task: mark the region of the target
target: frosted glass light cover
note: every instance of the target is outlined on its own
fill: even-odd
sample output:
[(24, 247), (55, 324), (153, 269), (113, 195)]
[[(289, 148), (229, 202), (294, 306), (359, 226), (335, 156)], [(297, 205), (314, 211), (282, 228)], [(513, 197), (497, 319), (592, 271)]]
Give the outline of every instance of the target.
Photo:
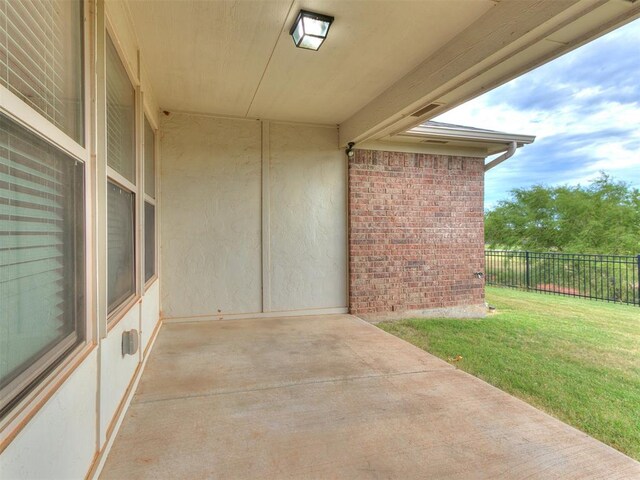
[(330, 22), (307, 17), (303, 17), (304, 33), (310, 35), (319, 36), (325, 39), (330, 25)]
[(304, 31), (303, 22), (299, 22), (292, 35), (294, 40), (295, 45), (300, 45), (300, 41), (304, 35)]
[(329, 16), (301, 10), (289, 32), (292, 37), (296, 47), (314, 50), (318, 50), (326, 38), (330, 27), (335, 18)]
[(325, 39), (317, 37), (305, 35), (299, 45), (299, 47), (314, 50), (318, 50)]

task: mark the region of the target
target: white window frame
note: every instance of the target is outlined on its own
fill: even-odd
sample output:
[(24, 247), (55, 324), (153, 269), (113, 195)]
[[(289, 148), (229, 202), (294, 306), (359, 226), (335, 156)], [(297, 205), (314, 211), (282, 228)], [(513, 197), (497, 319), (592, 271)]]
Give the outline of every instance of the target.
[[(140, 112), (141, 92), (138, 77), (127, 60), (117, 34), (109, 17), (105, 15), (104, 28), (105, 26), (104, 40), (101, 51), (105, 68), (104, 86), (106, 89), (106, 57), (107, 37), (111, 39), (120, 60), (124, 67), (134, 92), (135, 144), (135, 184), (130, 181), (107, 164), (106, 138), (106, 93), (99, 101), (104, 101), (104, 124), (99, 134), (104, 137), (104, 161), (106, 168), (106, 174), (103, 182), (105, 191), (104, 200), (104, 220), (106, 225), (106, 188), (109, 181), (134, 194), (135, 201), (134, 208), (134, 223), (133, 227), (134, 235), (134, 293), (120, 303), (112, 312), (108, 312), (108, 300), (105, 298), (106, 328), (102, 330), (104, 336), (119, 323), (135, 304), (141, 301), (141, 289), (140, 274), (142, 265), (141, 256), (142, 252), (141, 241), (141, 210), (144, 206), (142, 202), (143, 186), (143, 180), (141, 173), (141, 143)], [(106, 274), (108, 268), (105, 264), (104, 275), (100, 275), (105, 284), (103, 289), (106, 294), (108, 281)], [(105, 237), (105, 254), (108, 250), (108, 245)], [(108, 233), (106, 227), (104, 234)]]
[[(142, 191), (145, 192), (142, 204), (142, 217), (144, 220), (144, 203), (146, 202), (154, 206), (154, 240), (155, 252), (154, 257), (155, 267), (154, 275), (147, 281), (145, 281), (144, 260), (143, 264), (141, 279), (144, 286), (144, 293), (158, 279), (159, 261), (159, 243), (158, 239), (159, 209), (158, 195), (159, 175), (158, 152), (159, 133), (157, 125), (147, 106), (143, 100), (142, 133)], [(144, 122), (146, 118), (154, 134), (153, 156), (154, 158), (154, 192), (155, 198), (147, 194), (145, 190), (144, 165), (144, 149), (146, 145), (144, 141)], [(142, 245), (142, 258), (144, 259), (144, 248), (146, 244), (143, 240)], [(144, 227), (145, 223), (143, 221), (143, 227), (142, 232), (144, 236)], [(144, 100), (144, 93), (141, 98)]]
[(83, 78), (83, 146), (77, 142), (4, 86), (0, 85), (0, 112), (10, 119), (84, 165), (84, 250), (85, 300), (80, 321), (84, 321), (84, 339), (76, 348), (67, 355), (0, 420), (0, 452), (9, 444), (22, 428), (39, 410), (69, 376), (97, 346), (96, 335), (95, 296), (92, 279), (94, 271), (95, 252), (93, 248), (94, 242), (94, 222), (93, 215), (95, 193), (92, 180), (95, 175), (95, 167), (91, 156), (92, 88), (93, 64), (94, 56), (93, 21), (91, 0), (82, 0)]

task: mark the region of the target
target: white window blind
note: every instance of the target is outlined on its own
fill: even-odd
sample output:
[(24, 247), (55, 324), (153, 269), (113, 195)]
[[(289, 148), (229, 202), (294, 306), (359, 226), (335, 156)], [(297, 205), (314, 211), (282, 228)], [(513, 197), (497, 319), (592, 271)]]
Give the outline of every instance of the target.
[(84, 191), (84, 164), (69, 157), (5, 117), (0, 115), (0, 410), (4, 409), (48, 368), (64, 355), (65, 351), (84, 340), (83, 304), (84, 300), (84, 215), (83, 211)]
[(107, 37), (106, 57), (107, 61), (106, 95), (107, 99), (107, 161), (108, 165), (132, 183), (136, 184), (135, 171), (135, 92), (111, 38)]
[(146, 194), (155, 199), (155, 134), (147, 118), (145, 116), (144, 125), (144, 190)]
[(108, 205), (107, 221), (108, 233), (108, 313), (112, 312), (128, 298), (135, 294), (135, 258), (134, 215), (135, 195), (113, 183), (108, 181), (107, 197)]
[[(155, 204), (145, 200), (144, 205), (144, 260), (145, 282), (149, 281), (156, 274), (156, 266), (155, 209)], [(155, 199), (156, 195), (155, 190), (155, 135), (150, 123), (145, 116), (144, 123), (144, 186), (145, 194)]]
[(11, 91), (79, 143), (83, 143), (82, 31), (82, 1), (30, 0), (5, 0), (0, 2), (0, 83)]
[(145, 201), (144, 204), (144, 222), (145, 262), (144, 266), (145, 270), (145, 282), (149, 281), (155, 274), (156, 269), (155, 262), (155, 206), (150, 203)]

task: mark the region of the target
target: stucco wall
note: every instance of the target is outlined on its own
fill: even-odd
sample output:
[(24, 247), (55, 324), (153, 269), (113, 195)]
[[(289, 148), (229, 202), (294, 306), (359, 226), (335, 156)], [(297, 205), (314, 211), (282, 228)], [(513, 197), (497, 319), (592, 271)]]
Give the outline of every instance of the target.
[(157, 327), (159, 316), (159, 281), (157, 280), (150, 284), (144, 294), (141, 306), (140, 329), (140, 348), (142, 352), (145, 352), (149, 346), (152, 337)]
[(162, 170), (161, 255), (162, 262), (161, 309), (164, 318), (212, 317), (307, 309), (346, 308), (346, 164), (343, 153), (337, 146), (337, 128), (221, 118), (183, 114), (171, 114), (163, 119), (161, 130)]
[(173, 114), (164, 119), (161, 126), (161, 148), (162, 154), (161, 179), (161, 270), (163, 274), (161, 293), (162, 314), (166, 317), (178, 317), (208, 315), (219, 313), (249, 313), (261, 311), (261, 127), (258, 121), (235, 120), (180, 114)]
[(350, 249), (350, 311), (371, 320), (415, 315), (428, 316), (434, 312), (439, 316), (483, 316), (483, 280), (474, 274), (484, 269), (483, 191), (484, 174), (482, 158), (361, 150), (357, 150), (349, 165), (350, 216), (349, 221)]
[(336, 129), (272, 123), (270, 127), (270, 190), (271, 306), (272, 311), (310, 309), (346, 306), (346, 162), (344, 153), (337, 149), (337, 136)]
[(24, 479), (53, 478), (68, 479), (85, 477), (96, 452), (96, 398), (98, 371), (97, 350), (94, 350), (28, 423), (19, 434), (0, 455), (0, 479)]

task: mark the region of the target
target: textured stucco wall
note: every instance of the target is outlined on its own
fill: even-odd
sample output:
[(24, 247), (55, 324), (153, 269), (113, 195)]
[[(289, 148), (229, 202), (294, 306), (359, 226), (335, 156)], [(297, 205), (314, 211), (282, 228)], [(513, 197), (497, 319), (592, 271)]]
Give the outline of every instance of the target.
[(94, 350), (59, 388), (0, 455), (0, 479), (31, 479), (58, 478), (63, 479), (84, 478), (93, 460), (96, 449), (96, 398), (98, 370), (97, 350)]
[(136, 303), (109, 332), (107, 337), (101, 341), (100, 358), (100, 364), (105, 366), (100, 379), (100, 437), (99, 441), (102, 448), (107, 439), (106, 435), (112, 422), (125, 395), (128, 387), (140, 362), (140, 354), (122, 355), (122, 336), (125, 331), (140, 329), (140, 305)]
[(261, 275), (261, 127), (258, 121), (234, 120), (182, 114), (173, 114), (164, 118), (161, 127), (161, 149), (162, 153), (161, 176), (162, 187), (161, 192), (161, 308), (163, 316), (170, 317), (258, 312), (262, 309)]
[(428, 310), (436, 310), (442, 314), (449, 312), (453, 316), (480, 316), (484, 314), (484, 283), (474, 275), (484, 269), (484, 238), (483, 205), (484, 171), (482, 158), (361, 150), (357, 150), (349, 164), (350, 308), (352, 313), (371, 319), (403, 317), (402, 311), (411, 315), (428, 316)]
[[(227, 314), (250, 314), (263, 312), (263, 255), (267, 259), (266, 278), (269, 283), (265, 304), (271, 312), (310, 309), (345, 308), (347, 304), (347, 250), (346, 163), (343, 152), (338, 148), (337, 128), (298, 125), (271, 122), (263, 132), (263, 122), (217, 118), (183, 114), (172, 114), (162, 122), (161, 217), (161, 309), (165, 318), (203, 316), (218, 317)], [(267, 222), (263, 230), (263, 207), (268, 209)], [(263, 173), (268, 181), (263, 184)]]
[(273, 311), (341, 307), (346, 307), (347, 276), (346, 243), (346, 162), (344, 153), (337, 146), (337, 129), (286, 124), (271, 123), (270, 128), (270, 187), (271, 307)]
[(146, 350), (151, 340), (151, 338), (159, 322), (159, 281), (155, 280), (144, 293), (141, 305), (140, 332), (140, 347), (144, 353)]

